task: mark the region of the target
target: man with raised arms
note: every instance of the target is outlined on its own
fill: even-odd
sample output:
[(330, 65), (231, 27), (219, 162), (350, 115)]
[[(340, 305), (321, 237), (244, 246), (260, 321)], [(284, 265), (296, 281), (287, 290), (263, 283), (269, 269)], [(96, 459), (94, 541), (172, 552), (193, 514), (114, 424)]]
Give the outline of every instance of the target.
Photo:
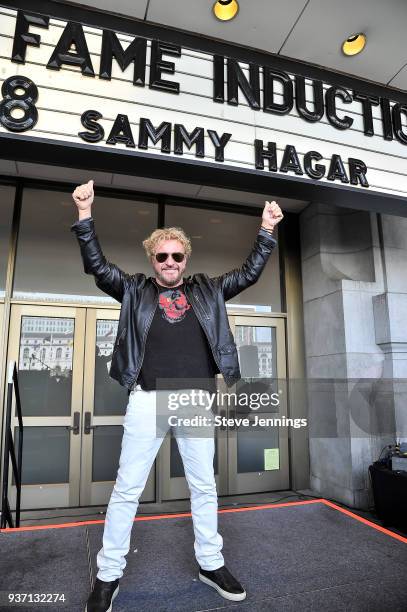
[[(125, 557), (129, 551), (131, 531), (139, 500), (163, 437), (156, 435), (156, 412), (159, 381), (168, 381), (165, 390), (186, 389), (183, 381), (188, 380), (188, 389), (202, 389), (213, 393), (215, 389), (215, 375), (221, 372), (228, 388), (241, 378), (237, 349), (229, 325), (225, 303), (258, 280), (276, 244), (272, 231), (284, 216), (275, 201), (265, 203), (261, 223), (251, 251), (242, 266), (213, 278), (205, 274), (184, 275), (191, 252), (191, 242), (181, 228), (168, 227), (156, 230), (142, 242), (153, 271), (153, 276), (147, 277), (143, 273), (128, 274), (105, 258), (96, 235), (91, 210), (94, 198), (93, 180), (74, 189), (73, 196), (80, 218), (70, 227), (78, 239), (85, 272), (93, 275), (99, 288), (122, 304), (116, 340), (109, 374), (128, 390), (129, 399), (123, 424), (124, 428), (118, 472), (107, 509), (103, 537), (103, 545), (97, 555), (98, 571), (93, 590), (87, 601), (86, 612), (110, 612), (126, 563)], [(241, 601), (247, 596), (244, 588), (225, 566), (222, 552), (223, 540), (218, 531), (217, 494), (213, 463), (215, 447), (213, 426), (210, 435), (203, 437), (175, 435), (191, 495), (191, 508), (195, 538), (194, 549), (199, 569), (198, 576), (201, 581), (214, 588), (223, 597), (232, 601)]]

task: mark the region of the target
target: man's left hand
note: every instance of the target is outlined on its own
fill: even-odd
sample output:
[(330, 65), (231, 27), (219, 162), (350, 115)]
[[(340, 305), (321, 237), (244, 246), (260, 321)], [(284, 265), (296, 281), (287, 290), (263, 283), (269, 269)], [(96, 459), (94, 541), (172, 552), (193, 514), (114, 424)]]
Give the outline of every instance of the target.
[(274, 201), (270, 202), (266, 201), (262, 216), (262, 227), (263, 227), (272, 231), (277, 224), (283, 219), (283, 214), (278, 204)]

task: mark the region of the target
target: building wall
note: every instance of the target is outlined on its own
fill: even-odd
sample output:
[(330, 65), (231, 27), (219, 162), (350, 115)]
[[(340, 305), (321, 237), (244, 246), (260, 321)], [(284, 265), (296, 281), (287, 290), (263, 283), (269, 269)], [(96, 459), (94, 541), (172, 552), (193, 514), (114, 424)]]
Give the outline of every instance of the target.
[(405, 316), (407, 285), (403, 273), (407, 263), (407, 241), (404, 236), (406, 220), (395, 217), (334, 207), (326, 204), (312, 203), (300, 215), (307, 381), (309, 407), (311, 487), (323, 495), (355, 507), (368, 507), (371, 502), (368, 467), (378, 457), (384, 445), (392, 443), (406, 431), (404, 416), (405, 385), (402, 379), (407, 373)]
[(407, 219), (388, 215), (381, 215), (382, 253), (384, 268), (384, 292), (373, 299), (376, 341), (383, 353), (383, 377), (389, 379), (395, 379), (393, 387), (394, 415), (396, 436), (401, 441), (407, 441), (407, 408), (405, 384), (403, 379), (407, 379), (407, 277), (406, 273), (407, 257)]

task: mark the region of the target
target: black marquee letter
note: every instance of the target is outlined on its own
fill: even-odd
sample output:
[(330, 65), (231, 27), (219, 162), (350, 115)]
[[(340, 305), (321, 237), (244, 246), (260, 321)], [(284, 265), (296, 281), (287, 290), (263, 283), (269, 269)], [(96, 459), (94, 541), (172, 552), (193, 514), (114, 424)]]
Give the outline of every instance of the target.
[(260, 110), (260, 92), (259, 67), (253, 64), (249, 64), (249, 73), (250, 85), (242, 69), (236, 60), (228, 57), (227, 62), (227, 92), (228, 104), (236, 106), (238, 105), (238, 92), (239, 86), (242, 91), (250, 107), (255, 110)]
[(387, 98), (380, 98), (380, 102), (382, 117), (383, 133), (383, 137), (385, 140), (392, 141), (393, 139), (393, 133), (391, 113), (390, 102)]
[(155, 89), (171, 93), (179, 94), (180, 87), (179, 83), (171, 81), (166, 81), (161, 78), (163, 72), (171, 74), (175, 74), (175, 66), (173, 62), (164, 61), (162, 58), (163, 53), (174, 56), (179, 57), (181, 56), (181, 49), (178, 45), (174, 45), (156, 40), (152, 40), (151, 43), (150, 79), (149, 85), (150, 89)]
[(300, 116), (307, 121), (312, 122), (316, 122), (320, 120), (324, 113), (323, 88), (322, 80), (313, 80), (312, 82), (315, 111), (310, 111), (306, 106), (306, 101), (305, 78), (300, 75), (296, 75), (295, 78), (296, 104), (297, 111)]
[(87, 142), (98, 142), (104, 138), (104, 128), (96, 122), (102, 118), (102, 114), (95, 110), (87, 110), (82, 114), (81, 118), (81, 122), (84, 127), (89, 131), (85, 132), (79, 132), (78, 136)]
[(364, 134), (368, 136), (374, 136), (374, 129), (372, 111), (372, 105), (379, 106), (379, 98), (375, 96), (372, 96), (354, 91), (353, 94), (353, 99), (362, 102), (362, 110), (364, 125)]
[[(82, 74), (89, 76), (95, 76), (82, 26), (81, 24), (73, 22), (68, 22), (55, 48), (47, 65), (48, 69), (59, 70), (62, 64), (80, 66)], [(72, 44), (75, 46), (76, 52), (70, 51)]]
[(394, 132), (397, 140), (403, 144), (407, 144), (407, 133), (403, 132), (403, 129), (401, 119), (401, 113), (407, 114), (407, 105), (400, 103), (395, 103), (392, 110), (393, 124)]
[(230, 138), (231, 138), (232, 134), (228, 133), (223, 133), (220, 138), (216, 131), (207, 129), (208, 134), (212, 142), (215, 147), (215, 161), (224, 162), (224, 149)]
[[(293, 85), (291, 79), (285, 72), (274, 70), (266, 66), (263, 66), (264, 92), (263, 111), (282, 115), (290, 112), (293, 107)], [(283, 103), (278, 103), (274, 102), (274, 80), (277, 80), (281, 82), (283, 86)]]
[(101, 57), (99, 75), (101, 79), (111, 80), (112, 60), (114, 56), (122, 71), (124, 71), (134, 61), (133, 84), (137, 86), (145, 86), (146, 56), (147, 40), (136, 36), (124, 51), (118, 38), (114, 31), (107, 30), (103, 30)]
[(360, 160), (353, 158), (348, 158), (348, 161), (350, 173), (350, 183), (357, 186), (359, 178), (360, 185), (364, 187), (369, 187), (368, 180), (367, 182), (366, 176), (367, 168), (364, 162)]
[(315, 151), (308, 151), (304, 156), (304, 169), (306, 173), (310, 178), (315, 179), (320, 179), (324, 176), (326, 169), (324, 165), (320, 164), (316, 164), (314, 169), (312, 166), (311, 160), (315, 160), (319, 161), (322, 159), (322, 155)]
[(338, 178), (344, 183), (349, 183), (349, 178), (348, 180), (347, 174), (340, 155), (334, 154), (332, 156), (328, 174), (326, 179), (333, 181)]
[(148, 138), (152, 139), (153, 144), (157, 144), (159, 140), (162, 140), (161, 145), (161, 151), (165, 153), (171, 153), (171, 123), (167, 122), (162, 122), (156, 130), (149, 119), (144, 118), (140, 118), (139, 136), (138, 147), (142, 149), (148, 149)]
[(196, 143), (195, 157), (205, 157), (204, 148), (204, 128), (196, 127), (190, 135), (182, 124), (174, 124), (174, 153), (181, 155), (183, 154), (183, 144), (185, 143), (189, 150)]
[(127, 115), (118, 114), (108, 137), (105, 144), (110, 144), (115, 145), (117, 142), (125, 144), (127, 148), (128, 147), (134, 148), (135, 145), (130, 124)]
[(284, 172), (293, 171), (298, 175), (303, 175), (303, 171), (302, 171), (299, 159), (295, 147), (292, 145), (286, 145), (282, 161), (280, 168), (280, 172)]
[(213, 101), (215, 102), (224, 103), (224, 57), (219, 55), (213, 55)]
[(259, 139), (255, 139), (255, 168), (262, 170), (264, 169), (264, 160), (267, 159), (269, 164), (269, 171), (277, 171), (277, 165), (276, 142), (268, 142), (267, 149), (264, 149), (263, 144), (263, 140)]
[(27, 45), (31, 45), (36, 47), (40, 47), (40, 36), (29, 32), (29, 24), (33, 25), (37, 27), (41, 27), (48, 28), (49, 24), (49, 17), (44, 16), (32, 13), (27, 13), (22, 11), (18, 11), (17, 14), (15, 31), (13, 45), (11, 60), (17, 63), (25, 63)]
[(341, 98), (344, 103), (352, 103), (352, 97), (347, 90), (341, 87), (330, 87), (325, 94), (326, 110), (328, 120), (332, 125), (338, 129), (343, 130), (350, 128), (353, 123), (353, 119), (346, 115), (341, 119), (337, 116), (335, 96), (337, 96)]

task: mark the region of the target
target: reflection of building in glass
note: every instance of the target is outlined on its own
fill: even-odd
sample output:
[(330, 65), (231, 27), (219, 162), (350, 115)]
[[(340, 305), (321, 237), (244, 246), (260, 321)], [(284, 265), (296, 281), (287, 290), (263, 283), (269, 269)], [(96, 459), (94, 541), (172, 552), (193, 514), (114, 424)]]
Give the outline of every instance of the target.
[(109, 376), (114, 346), (117, 334), (118, 324), (118, 320), (106, 320), (98, 319), (96, 323), (95, 369), (94, 372), (94, 414), (100, 415), (111, 414), (117, 410), (119, 414), (124, 410), (123, 405), (123, 401), (126, 402), (126, 396), (122, 395), (123, 389)]
[[(235, 339), (238, 350), (239, 360), (241, 367), (242, 376), (273, 377), (273, 354), (272, 331), (269, 327), (237, 325), (235, 333)], [(253, 364), (253, 359), (257, 362)]]
[(62, 374), (69, 375), (72, 371), (73, 349), (74, 319), (47, 317), (36, 317), (22, 316), (20, 343), (19, 370), (49, 370), (51, 375)]
[(101, 320), (97, 320), (96, 333), (96, 345), (98, 348), (97, 354), (102, 355), (100, 356), (112, 354), (114, 343), (116, 338), (118, 326), (118, 321), (114, 320), (103, 320), (99, 319)]

